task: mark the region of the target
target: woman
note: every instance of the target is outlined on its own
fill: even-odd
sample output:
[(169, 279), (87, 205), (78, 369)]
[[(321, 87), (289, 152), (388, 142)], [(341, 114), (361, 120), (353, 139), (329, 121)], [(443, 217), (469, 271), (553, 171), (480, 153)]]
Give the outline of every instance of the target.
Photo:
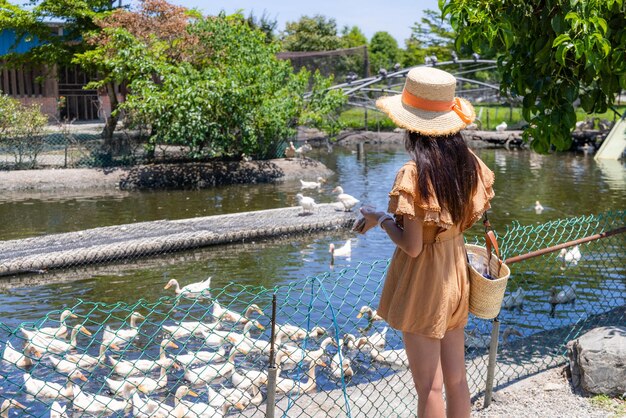
[(365, 223), (362, 234), (378, 224), (397, 246), (387, 273), (378, 312), (392, 327), (402, 331), (410, 368), (418, 395), (418, 417), (443, 417), (446, 413), (442, 393), (445, 384), (448, 417), (469, 417), (471, 408), (465, 368), (464, 329), (468, 319), (469, 285), (463, 231), (468, 228), (490, 207), (489, 202), (494, 196), (492, 188), (494, 176), (484, 163), (468, 149), (459, 131), (474, 120), (475, 114), (471, 103), (454, 97), (456, 80), (451, 74), (434, 68), (420, 67), (409, 71), (402, 95), (380, 98), (376, 104), (399, 126), (406, 129), (405, 147), (411, 158), (398, 172), (390, 195), (388, 210), (394, 217), (372, 209), (362, 208)]

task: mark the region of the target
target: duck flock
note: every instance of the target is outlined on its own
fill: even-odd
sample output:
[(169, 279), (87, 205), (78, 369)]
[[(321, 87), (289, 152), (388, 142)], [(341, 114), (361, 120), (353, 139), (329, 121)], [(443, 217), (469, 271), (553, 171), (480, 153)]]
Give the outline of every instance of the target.
[[(5, 341), (2, 357), (3, 371), (0, 381), (1, 417), (8, 417), (11, 410), (24, 410), (20, 415), (44, 417), (110, 416), (159, 417), (217, 417), (259, 406), (264, 400), (268, 378), (267, 369), (271, 344), (262, 323), (270, 321), (267, 315), (257, 304), (251, 304), (241, 313), (221, 305), (210, 293), (210, 279), (182, 287), (173, 278), (164, 287), (175, 291), (174, 309), (185, 314), (184, 320), (154, 320), (155, 311), (145, 314), (135, 311), (126, 317), (127, 324), (113, 326), (89, 318), (82, 320), (70, 310), (62, 311), (57, 325), (30, 329), (23, 326), (15, 331), (15, 336)], [(317, 327), (309, 329), (287, 323), (277, 324), (275, 338), (276, 364), (279, 370), (276, 385), (277, 398), (298, 395), (319, 389), (317, 378), (321, 373), (338, 384), (352, 377), (361, 366), (353, 367), (352, 361), (357, 355), (379, 365), (407, 367), (407, 358), (403, 349), (385, 349), (388, 328), (356, 336), (349, 333), (338, 339), (332, 331)], [(368, 331), (374, 322), (383, 320), (372, 307), (362, 306), (356, 319), (368, 320)], [(198, 318), (190, 315), (191, 311), (203, 313)], [(190, 301), (192, 309), (180, 306)], [(10, 391), (7, 383), (12, 384), (16, 390)]]
[[(341, 186), (336, 186), (331, 192), (336, 195), (336, 201), (335, 205), (338, 210), (351, 211), (360, 201), (352, 195), (345, 193)], [(304, 215), (313, 213), (317, 205), (313, 197), (306, 196), (302, 193), (297, 193), (296, 197), (298, 204), (302, 209), (302, 214)], [(325, 178), (318, 177), (316, 181), (308, 181), (300, 180), (301, 190), (314, 190), (321, 191), (322, 187), (326, 182)]]

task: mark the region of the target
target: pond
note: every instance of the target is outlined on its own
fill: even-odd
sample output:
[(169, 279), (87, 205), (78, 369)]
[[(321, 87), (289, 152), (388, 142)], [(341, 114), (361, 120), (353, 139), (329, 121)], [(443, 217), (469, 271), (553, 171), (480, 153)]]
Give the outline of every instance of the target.
[[(0, 289), (0, 321), (13, 329), (23, 322), (37, 322), (54, 310), (53, 320), (64, 307), (74, 307), (75, 313), (95, 324), (106, 322), (115, 328), (121, 326), (132, 309), (152, 309), (155, 313), (147, 320), (146, 329), (157, 331), (163, 322), (205, 317), (207, 304), (189, 302), (184, 310), (161, 297), (173, 294), (162, 288), (169, 278), (177, 278), (182, 285), (212, 277), (212, 289), (226, 288), (219, 300), (240, 308), (254, 301), (269, 315), (270, 294), (227, 284), (273, 287), (283, 285), (284, 292), (279, 294), (279, 315), (286, 322), (312, 326), (318, 324), (330, 329), (338, 324), (345, 331), (356, 333), (367, 324), (355, 317), (361, 305), (376, 305), (386, 261), (394, 250), (382, 231), (376, 229), (364, 236), (356, 236), (347, 231), (331, 231), (279, 240), (177, 253), (165, 257), (87, 269), (55, 272), (51, 283), (23, 285), (18, 277)], [(0, 239), (6, 240), (120, 224), (161, 219), (177, 219), (296, 205), (295, 195), (301, 191), (298, 180), (275, 184), (225, 186), (212, 189), (176, 191), (87, 193), (36, 195), (4, 195), (0, 199)], [(502, 233), (512, 221), (533, 225), (556, 219), (626, 209), (626, 171), (620, 162), (599, 164), (590, 156), (570, 153), (542, 156), (529, 151), (490, 149), (475, 151), (496, 174), (495, 195), (490, 216), (493, 226)], [(564, 271), (539, 266), (512, 273), (512, 287), (525, 286), (527, 302), (522, 310), (504, 311), (502, 320), (517, 327), (523, 336), (568, 324), (586, 312), (600, 312), (625, 305), (626, 268), (613, 265), (609, 275), (603, 269), (602, 253), (589, 255), (584, 248), (584, 255), (579, 267)], [(383, 208), (396, 171), (408, 158), (400, 147), (366, 146), (366, 154), (360, 157), (354, 150), (336, 147), (333, 154), (316, 149), (311, 156), (324, 162), (335, 174), (322, 189), (306, 192), (320, 202), (334, 202), (331, 190), (337, 185), (364, 202)], [(547, 301), (550, 285), (577, 282), (580, 290), (576, 305), (559, 309), (551, 317)], [(334, 267), (330, 265), (329, 244), (341, 245), (351, 240), (351, 258), (337, 258)], [(319, 383), (323, 389), (337, 388), (338, 382), (330, 376), (323, 375)], [(125, 313), (111, 316), (110, 310), (96, 303), (118, 304)], [(304, 281), (313, 276), (322, 277), (329, 294), (320, 291), (317, 281)], [(388, 336), (388, 347), (400, 347), (400, 338), (395, 334)], [(613, 257), (624, 259), (624, 248), (610, 248)], [(467, 234), (470, 240), (482, 234), (478, 224)], [(533, 209), (538, 199), (545, 210), (539, 214)], [(485, 327), (483, 322), (473, 320), (469, 328)], [(368, 362), (357, 362), (360, 371), (370, 367)], [(356, 373), (353, 383), (363, 382), (362, 373)], [(600, 300), (605, 304), (599, 308), (589, 308)], [(328, 299), (339, 307), (330, 311)], [(348, 319), (333, 320), (334, 313)], [(313, 309), (307, 319), (309, 304)], [(265, 316), (260, 322), (268, 326)], [(140, 297), (145, 301), (136, 306)]]

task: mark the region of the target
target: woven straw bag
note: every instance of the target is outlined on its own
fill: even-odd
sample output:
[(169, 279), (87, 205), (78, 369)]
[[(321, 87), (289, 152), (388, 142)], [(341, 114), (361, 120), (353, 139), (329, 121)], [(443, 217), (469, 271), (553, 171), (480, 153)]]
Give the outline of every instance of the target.
[[(468, 266), (470, 285), (470, 292), (469, 311), (476, 316), (483, 319), (492, 319), (498, 316), (500, 311), (510, 272), (509, 267), (501, 261), (495, 235), (492, 231), (487, 231), (486, 236), (486, 247), (470, 244), (466, 244), (466, 250), (469, 258), (470, 254), (475, 257), (480, 257), (488, 261), (488, 273), (491, 278), (485, 277), (479, 272), (468, 262)], [(495, 250), (497, 255), (492, 254), (491, 250), (492, 246)], [(489, 226), (488, 219), (485, 223), (486, 228)]]

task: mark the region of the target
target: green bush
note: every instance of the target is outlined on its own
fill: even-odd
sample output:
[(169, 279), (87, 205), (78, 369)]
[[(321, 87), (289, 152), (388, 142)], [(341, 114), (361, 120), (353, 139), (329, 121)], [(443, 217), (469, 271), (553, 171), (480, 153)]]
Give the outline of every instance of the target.
[(37, 162), (37, 157), (44, 147), (44, 129), (47, 124), (47, 117), (40, 111), (40, 107), (37, 105), (26, 106), (4, 94), (0, 94), (0, 146), (7, 152), (14, 156), (15, 168), (32, 168), (36, 166)]

